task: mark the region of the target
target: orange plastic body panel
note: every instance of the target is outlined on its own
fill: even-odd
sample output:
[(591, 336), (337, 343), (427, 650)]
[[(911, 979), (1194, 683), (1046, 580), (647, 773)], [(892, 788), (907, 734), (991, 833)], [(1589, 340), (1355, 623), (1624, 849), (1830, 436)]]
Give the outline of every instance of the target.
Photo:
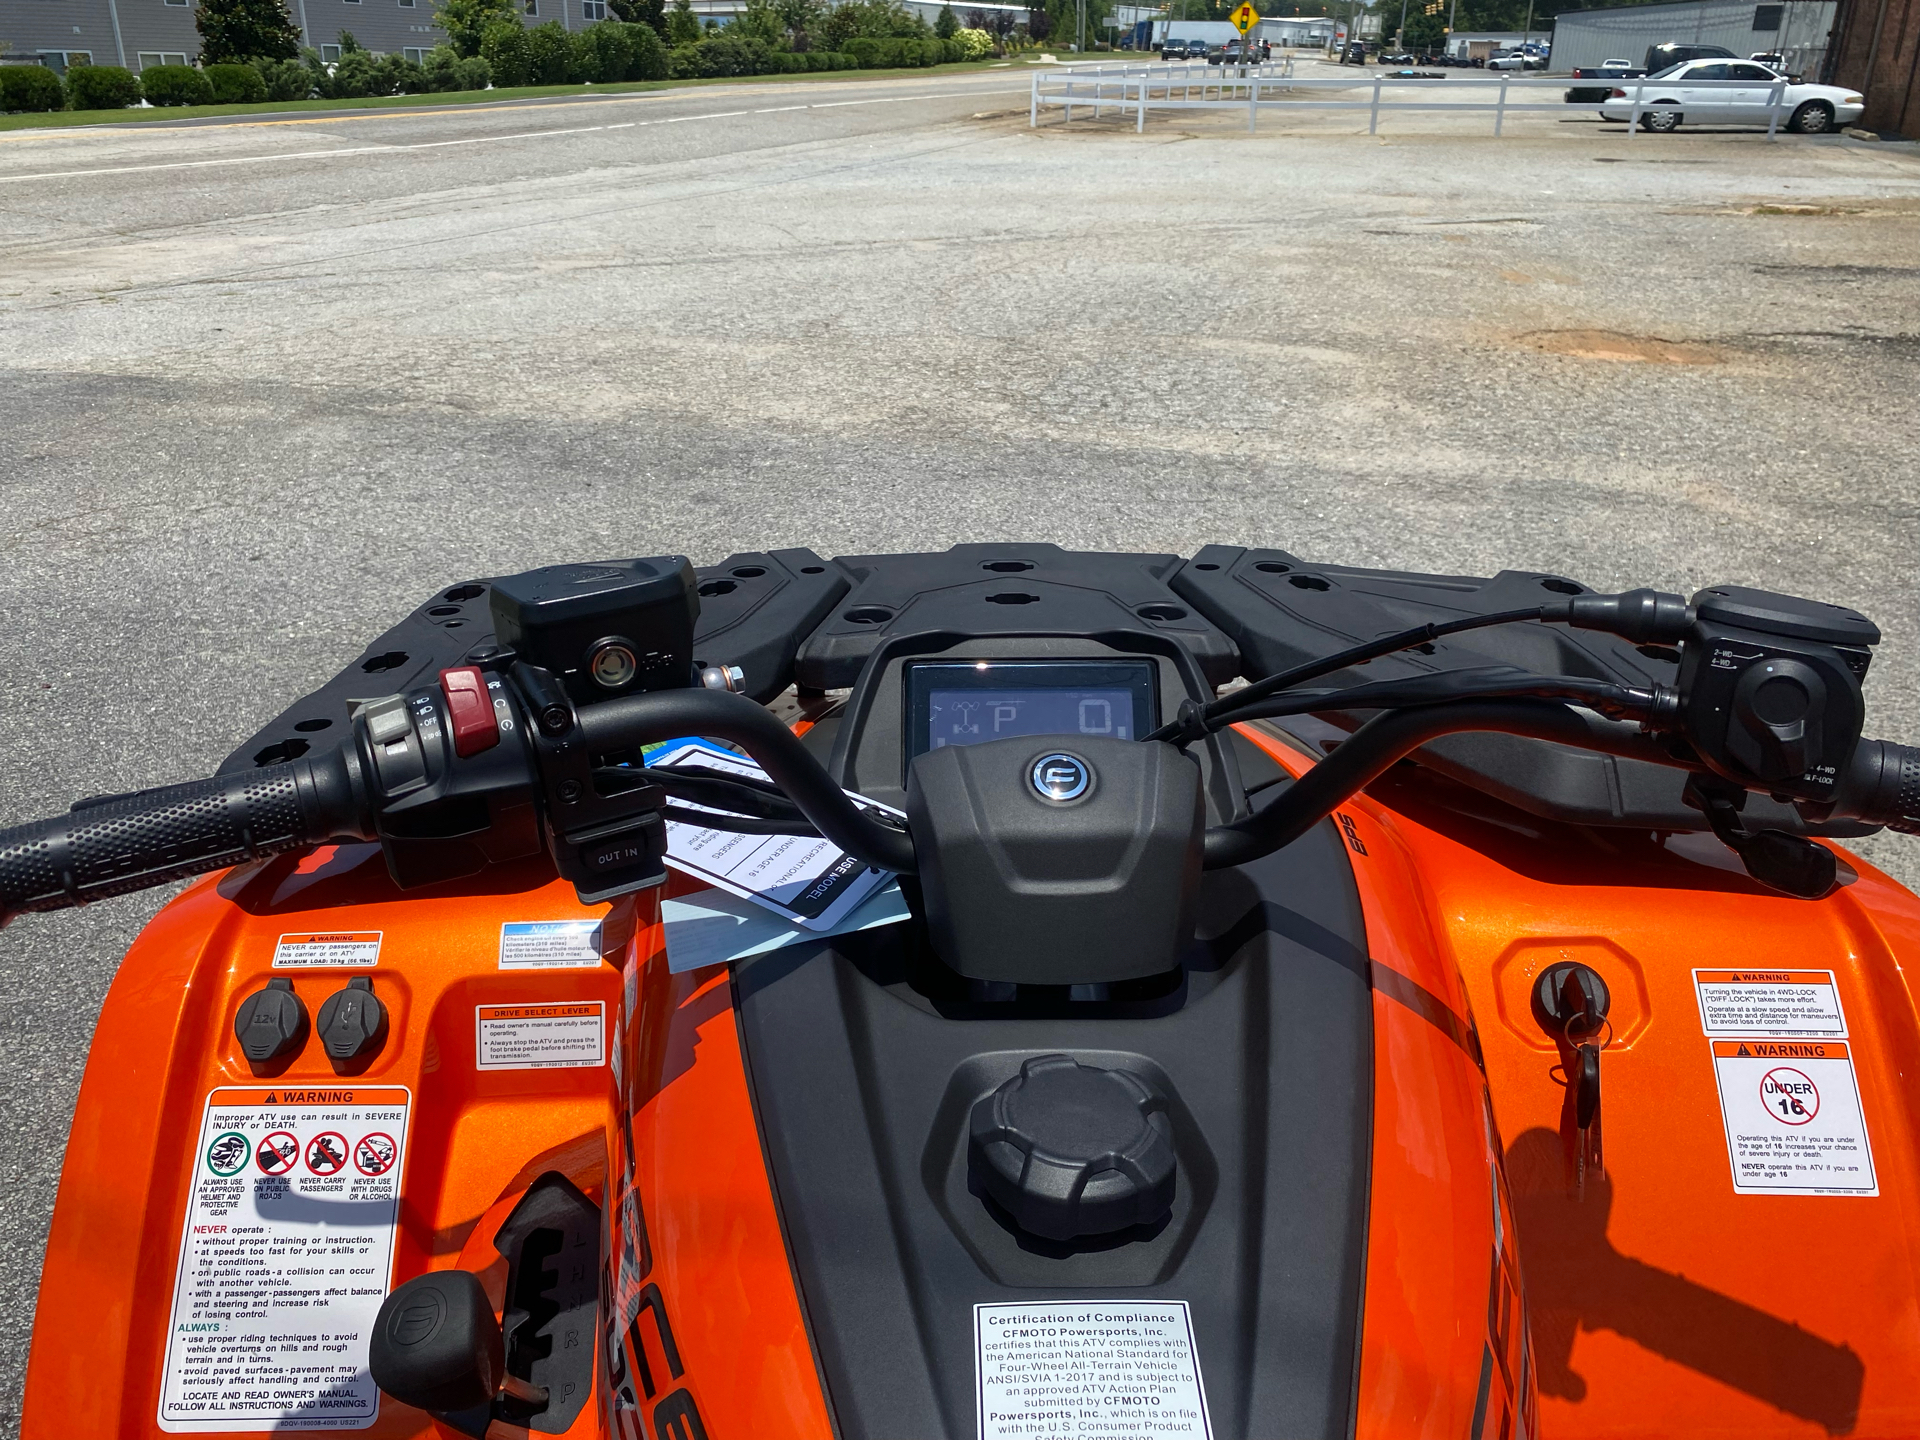
[[(1547, 1437), (1652, 1436), (1912, 1436), (1920, 1434), (1920, 1334), (1915, 1263), (1920, 1224), (1914, 1077), (1920, 1042), (1907, 976), (1920, 964), (1920, 899), (1857, 860), (1858, 880), (1821, 903), (1792, 900), (1760, 890), (1710, 835), (1672, 838), (1553, 825), (1486, 802), (1440, 808), (1430, 779), (1388, 778), (1347, 808), (1390, 838), (1444, 968), (1462, 976), (1478, 1025), (1514, 1199), (1539, 1391), (1539, 1433)], [(1878, 1196), (1736, 1194), (1715, 1075), (1691, 973), (1696, 969), (1832, 970), (1843, 1006), (1878, 1186)], [(1530, 991), (1542, 968), (1565, 959), (1596, 968), (1611, 989), (1613, 1034), (1601, 1057), (1602, 1172), (1577, 1185), (1568, 1094), (1556, 1047), (1531, 1015)], [(1382, 1084), (1404, 1089), (1412, 1076), (1383, 1064)], [(1369, 1283), (1369, 1331), (1376, 1327), (1376, 1287)]]
[[(632, 1128), (640, 1149), (639, 1192), (651, 1214), (654, 1264), (636, 1279), (654, 1287), (679, 1352), (670, 1366), (655, 1348), (653, 1373), (696, 1398), (710, 1434), (826, 1435), (825, 1413), (763, 1168), (723, 978), (711, 973), (691, 1005), (667, 972), (655, 895), (587, 909), (550, 872), (489, 873), (487, 893), (451, 886), (402, 894), (390, 884), (375, 847), (350, 847), (252, 866), (197, 883), (158, 914), (123, 961), (102, 1011), (76, 1111), (48, 1245), (28, 1371), (22, 1433), (31, 1440), (162, 1435), (157, 1414), (176, 1269), (206, 1095), (220, 1086), (407, 1087), (412, 1098), (391, 1281), (455, 1264), (478, 1272), (499, 1306), (507, 1267), (489, 1242), (530, 1181), (556, 1169), (597, 1200), (623, 1194), (620, 1077), (651, 1076)], [(232, 1027), (240, 1001), (275, 973), (290, 975), (310, 1014), (352, 974), (369, 974), (391, 1017), (388, 1042), (362, 1075), (338, 1077), (314, 1038), (285, 1069), (263, 1080), (240, 1058)], [(499, 1071), (476, 1069), (476, 1005), (586, 1001), (605, 1004), (610, 1062), (597, 1067)], [(604, 916), (603, 964), (581, 969), (502, 970), (497, 963), (503, 922)], [(272, 971), (281, 934), (374, 932), (383, 937), (376, 969)], [(423, 1413), (384, 1398), (370, 1437), (449, 1435)], [(567, 1434), (605, 1434), (609, 1350), (598, 1347), (597, 1391)]]
[[(1356, 1436), (1363, 1440), (1397, 1437), (1510, 1437), (1532, 1434), (1530, 1366), (1514, 1229), (1466, 991), (1426, 909), (1411, 855), (1369, 807), (1353, 805), (1335, 815), (1349, 850), (1365, 923), (1374, 991), (1374, 1120)], [(1243, 727), (1241, 733), (1297, 776), (1310, 766), (1307, 759), (1260, 728)]]

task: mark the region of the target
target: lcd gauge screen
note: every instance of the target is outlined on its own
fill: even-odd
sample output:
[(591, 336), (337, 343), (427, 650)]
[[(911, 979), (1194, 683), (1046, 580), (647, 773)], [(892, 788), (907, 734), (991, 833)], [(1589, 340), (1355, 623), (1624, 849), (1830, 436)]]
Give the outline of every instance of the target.
[(907, 667), (909, 756), (951, 745), (969, 745), (1016, 737), (1051, 735), (1137, 739), (1158, 725), (1152, 661), (1116, 662), (981, 662), (913, 664)]

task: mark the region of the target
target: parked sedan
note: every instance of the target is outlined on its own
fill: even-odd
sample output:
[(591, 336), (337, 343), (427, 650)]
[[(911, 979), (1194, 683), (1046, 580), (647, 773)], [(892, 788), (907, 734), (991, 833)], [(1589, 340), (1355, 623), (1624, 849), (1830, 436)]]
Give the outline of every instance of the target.
[(1614, 93), (1614, 83), (1624, 79), (1640, 78), (1645, 72), (1635, 68), (1623, 60), (1608, 60), (1603, 65), (1595, 67), (1577, 67), (1572, 72), (1572, 78), (1577, 80), (1610, 82), (1602, 85), (1576, 86), (1565, 91), (1564, 100), (1571, 104), (1604, 104)]
[[(1599, 112), (1605, 121), (1629, 121), (1637, 89), (1643, 127), (1651, 132), (1669, 133), (1684, 123), (1723, 125), (1768, 125), (1773, 113), (1769, 102), (1774, 87), (1784, 78), (1764, 66), (1746, 61), (1703, 60), (1677, 65), (1634, 85), (1613, 88), (1608, 107)], [(1787, 82), (1781, 97), (1780, 112), (1790, 130), (1815, 135), (1857, 121), (1864, 107), (1861, 93), (1834, 86)]]

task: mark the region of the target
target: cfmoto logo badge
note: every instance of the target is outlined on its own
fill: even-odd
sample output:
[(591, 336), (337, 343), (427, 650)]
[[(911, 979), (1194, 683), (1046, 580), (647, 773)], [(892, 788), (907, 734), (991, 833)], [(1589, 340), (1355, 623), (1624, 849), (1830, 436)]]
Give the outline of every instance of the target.
[(1075, 756), (1064, 753), (1051, 753), (1036, 760), (1031, 769), (1029, 779), (1034, 792), (1044, 799), (1060, 802), (1075, 800), (1086, 793), (1092, 781), (1092, 772), (1087, 763)]

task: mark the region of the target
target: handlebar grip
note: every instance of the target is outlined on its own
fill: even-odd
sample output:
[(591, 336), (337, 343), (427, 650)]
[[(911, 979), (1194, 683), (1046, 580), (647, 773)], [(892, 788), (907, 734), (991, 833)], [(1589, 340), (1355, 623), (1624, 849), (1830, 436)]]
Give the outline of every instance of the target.
[(370, 833), (355, 802), (354, 774), (339, 752), (314, 761), (304, 759), (235, 774), (80, 803), (69, 813), (0, 832), (0, 923), (18, 913), (76, 906), (339, 837), (369, 838)]
[(1891, 742), (1863, 738), (1858, 742), (1846, 776), (1845, 797), (1841, 806), (1850, 817), (1900, 830), (1920, 831), (1920, 749)]

